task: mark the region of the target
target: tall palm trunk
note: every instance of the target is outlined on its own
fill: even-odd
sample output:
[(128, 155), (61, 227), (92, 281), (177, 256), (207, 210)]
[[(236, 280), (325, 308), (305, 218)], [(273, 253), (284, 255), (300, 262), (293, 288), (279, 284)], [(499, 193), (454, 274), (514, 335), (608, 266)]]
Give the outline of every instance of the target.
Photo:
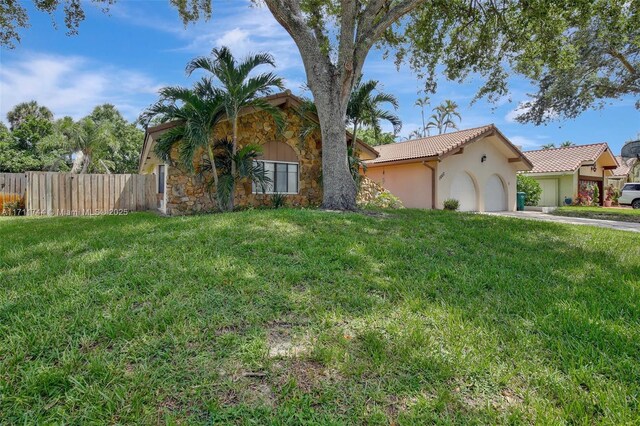
[(217, 169), (215, 164), (215, 160), (213, 150), (211, 144), (208, 144), (207, 146), (209, 158), (211, 164), (214, 183), (216, 190), (216, 203), (219, 210), (222, 206), (220, 197), (219, 193), (217, 189), (219, 187), (218, 184), (218, 178)]
[(91, 154), (89, 153), (85, 153), (84, 156), (84, 161), (83, 166), (81, 172), (81, 174), (86, 174), (89, 166), (91, 162)]
[(347, 145), (348, 149), (352, 149), (355, 145), (356, 147), (357, 140), (358, 120), (354, 120), (353, 127), (352, 135), (352, 139), (350, 141), (349, 140)]
[(228, 205), (229, 207), (229, 211), (233, 211), (234, 209), (235, 188), (236, 168), (236, 164), (235, 159), (237, 151), (238, 125), (238, 111), (236, 111), (232, 120), (232, 150), (231, 169), (231, 173), (232, 179), (230, 197)]
[(73, 159), (73, 163), (72, 167), (71, 172), (72, 173), (76, 174), (80, 172), (84, 163), (84, 153), (81, 151), (77, 151), (75, 158)]

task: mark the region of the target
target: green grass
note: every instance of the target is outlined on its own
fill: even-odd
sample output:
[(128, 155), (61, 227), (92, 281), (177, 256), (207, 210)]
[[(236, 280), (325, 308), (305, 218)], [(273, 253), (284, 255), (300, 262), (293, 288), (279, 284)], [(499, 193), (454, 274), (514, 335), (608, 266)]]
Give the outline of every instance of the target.
[(640, 209), (622, 208), (589, 207), (568, 206), (558, 208), (552, 213), (555, 215), (573, 217), (578, 217), (595, 219), (599, 219), (631, 222), (640, 223)]
[(376, 216), (295, 210), (276, 210), (169, 219), (145, 213), (121, 217), (53, 218), (1, 218), (0, 225), (0, 417), (3, 423), (365, 424), (595, 424), (637, 424), (640, 417), (640, 235), (605, 229), (459, 213), (404, 210)]

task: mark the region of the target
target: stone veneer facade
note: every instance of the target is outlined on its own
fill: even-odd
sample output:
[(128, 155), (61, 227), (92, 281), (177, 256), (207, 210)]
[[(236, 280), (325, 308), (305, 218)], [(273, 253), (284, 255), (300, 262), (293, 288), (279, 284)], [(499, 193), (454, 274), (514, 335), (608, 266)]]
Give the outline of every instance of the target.
[[(291, 206), (317, 206), (322, 202), (321, 175), (321, 139), (319, 131), (316, 131), (303, 142), (299, 136), (303, 123), (301, 117), (291, 107), (287, 106), (282, 109), (286, 125), (282, 132), (278, 132), (273, 118), (267, 112), (256, 112), (239, 117), (238, 126), (238, 142), (239, 148), (251, 142), (263, 145), (271, 141), (282, 142), (291, 147), (297, 155), (299, 166), (299, 190), (297, 195), (286, 195), (286, 205)], [(185, 172), (178, 164), (177, 153), (173, 152), (171, 165), (166, 170), (166, 213), (170, 215), (183, 215), (216, 210), (215, 196), (211, 197), (205, 187), (205, 182), (195, 173)], [(243, 184), (237, 184), (235, 194), (235, 207), (269, 205), (271, 201), (271, 195), (253, 194)], [(231, 124), (225, 121), (214, 130), (214, 138), (219, 139), (231, 136)], [(197, 169), (203, 158), (203, 150), (194, 157), (194, 165)]]

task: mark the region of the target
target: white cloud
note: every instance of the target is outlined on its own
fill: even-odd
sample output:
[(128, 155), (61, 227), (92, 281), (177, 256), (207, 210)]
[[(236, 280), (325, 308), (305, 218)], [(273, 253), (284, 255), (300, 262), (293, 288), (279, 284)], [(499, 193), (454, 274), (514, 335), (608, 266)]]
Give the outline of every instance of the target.
[(116, 105), (127, 118), (134, 119), (144, 107), (152, 102), (160, 85), (146, 74), (136, 71), (119, 68), (111, 65), (100, 64), (80, 56), (71, 56), (36, 54), (27, 54), (14, 61), (6, 63), (0, 69), (0, 115), (3, 120), (8, 111), (18, 103), (28, 101), (33, 99), (48, 107), (59, 117), (68, 115), (77, 119), (89, 113), (96, 105), (107, 102)]
[(540, 148), (544, 144), (543, 138), (536, 138), (534, 139), (526, 136), (518, 135), (508, 136), (508, 139), (515, 145), (525, 150), (534, 150)]
[(528, 112), (529, 108), (528, 108), (524, 106), (525, 102), (520, 102), (517, 107), (511, 110), (506, 114), (504, 118), (506, 122), (511, 123), (517, 123), (517, 117), (522, 114)]

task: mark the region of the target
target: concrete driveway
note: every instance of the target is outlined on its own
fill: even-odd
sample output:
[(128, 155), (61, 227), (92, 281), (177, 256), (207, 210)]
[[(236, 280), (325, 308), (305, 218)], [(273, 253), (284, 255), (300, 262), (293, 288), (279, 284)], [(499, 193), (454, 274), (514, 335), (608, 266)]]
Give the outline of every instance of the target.
[(640, 223), (625, 222), (596, 219), (581, 218), (557, 216), (546, 213), (531, 211), (518, 211), (514, 212), (498, 212), (484, 213), (484, 214), (524, 219), (563, 223), (577, 225), (588, 225), (625, 231), (638, 232), (640, 233)]

